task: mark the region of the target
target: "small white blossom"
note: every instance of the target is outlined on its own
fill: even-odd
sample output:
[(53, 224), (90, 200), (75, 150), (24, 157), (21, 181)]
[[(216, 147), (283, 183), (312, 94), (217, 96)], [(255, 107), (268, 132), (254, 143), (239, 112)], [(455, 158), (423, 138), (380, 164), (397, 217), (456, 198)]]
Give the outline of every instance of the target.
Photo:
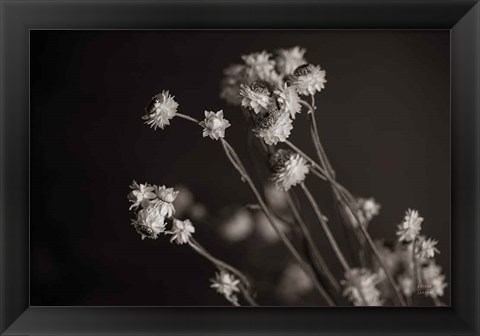
[(437, 265), (432, 260), (427, 266), (423, 268), (423, 277), (426, 285), (430, 286), (429, 290), (426, 291), (426, 294), (434, 298), (444, 296), (444, 290), (447, 286), (447, 283), (445, 281), (445, 275), (441, 275), (441, 267)]
[(238, 298), (236, 294), (240, 292), (239, 286), (240, 280), (233, 275), (223, 270), (219, 271), (221, 272), (215, 274), (215, 278), (210, 280), (212, 283), (210, 287), (215, 289), (218, 293), (224, 296), (228, 301), (238, 305)]
[(422, 261), (432, 258), (436, 255), (434, 254), (438, 254), (441, 252), (435, 247), (438, 243), (438, 241), (430, 238), (426, 239), (425, 237), (421, 236), (419, 241), (417, 254), (418, 258)]
[(276, 65), (279, 72), (284, 75), (288, 75), (293, 74), (294, 70), (300, 66), (306, 63), (304, 56), (306, 50), (297, 46), (289, 49), (278, 49), (278, 55), (276, 59)]
[(168, 218), (172, 216), (175, 212), (175, 208), (173, 204), (179, 192), (174, 190), (173, 188), (167, 188), (164, 186), (155, 186), (155, 192), (158, 198), (153, 202), (159, 207), (161, 215)]
[(242, 56), (243, 60), (247, 66), (247, 73), (251, 81), (263, 80), (268, 82), (272, 81), (275, 66), (275, 62), (271, 58), (272, 55), (266, 52), (267, 51), (263, 51)]
[(220, 138), (224, 138), (225, 134), (225, 129), (231, 126), (228, 120), (223, 118), (223, 109), (217, 112), (205, 111), (205, 119), (199, 123), (204, 128), (203, 133), (203, 138), (208, 136), (212, 139), (217, 140)]
[(273, 172), (271, 179), (277, 188), (284, 191), (288, 191), (291, 187), (301, 183), (305, 180), (305, 178), (309, 171), (309, 166), (306, 160), (298, 154), (284, 150), (279, 150), (271, 157), (270, 162)]
[(294, 87), (288, 87), (286, 83), (283, 88), (274, 92), (277, 96), (277, 100), (280, 104), (281, 110), (289, 113), (292, 119), (295, 119), (295, 115), (301, 111), (300, 97), (298, 95)]
[(250, 85), (241, 85), (240, 94), (243, 98), (241, 104), (242, 106), (253, 109), (253, 111), (257, 114), (263, 110), (267, 109), (271, 102), (270, 92), (268, 88), (264, 85), (255, 82)]
[(357, 201), (361, 211), (362, 211), (363, 215), (367, 221), (371, 221), (374, 217), (378, 215), (381, 207), (380, 204), (377, 203), (374, 198), (370, 197), (371, 198), (358, 198)]
[(326, 78), (326, 72), (320, 69), (320, 66), (314, 66), (310, 64), (306, 64), (298, 67), (294, 72), (293, 76), (290, 81), (299, 94), (304, 95), (313, 95), (316, 91), (320, 92), (321, 90), (325, 88)]
[(130, 187), (132, 190), (127, 197), (132, 204), (129, 209), (130, 210), (133, 208), (138, 208), (141, 204), (144, 208), (149, 204), (152, 199), (156, 198), (154, 191), (154, 187), (147, 184), (139, 184), (134, 180)]
[(195, 231), (195, 229), (190, 220), (187, 219), (183, 221), (174, 218), (173, 220), (172, 229), (172, 236), (170, 240), (170, 242), (174, 242), (179, 245), (181, 245), (189, 242), (190, 238)]
[(241, 208), (238, 210), (221, 225), (220, 232), (223, 237), (228, 240), (234, 242), (238, 242), (243, 240), (247, 238), (252, 232), (254, 228), (254, 222), (252, 216), (248, 210), (244, 208)]
[(409, 209), (406, 213), (404, 220), (402, 224), (398, 225), (398, 229), (397, 234), (399, 237), (399, 241), (401, 242), (403, 241), (410, 242), (420, 233), (421, 229), (421, 223), (423, 222), (423, 218), (419, 216), (418, 211)]
[(154, 96), (150, 104), (146, 109), (146, 113), (141, 119), (146, 120), (145, 123), (156, 130), (158, 127), (162, 129), (167, 125), (171, 124), (169, 120), (173, 118), (177, 112), (178, 104), (173, 98), (175, 96), (170, 96), (169, 91), (163, 91), (163, 92)]
[(221, 92), (220, 97), (225, 100), (229, 103), (233, 105), (240, 105), (241, 101), (240, 90), (240, 85), (247, 83), (247, 76), (246, 72), (247, 66), (239, 64), (234, 64), (236, 65), (231, 65), (224, 70), (224, 77), (221, 84)]
[(159, 209), (156, 205), (152, 204), (147, 207), (139, 211), (135, 220), (132, 220), (132, 224), (137, 232), (141, 235), (143, 241), (144, 238), (157, 239), (158, 234), (162, 233), (165, 229), (165, 225), (164, 216), (161, 215)]
[(259, 138), (262, 138), (267, 145), (275, 145), (279, 142), (284, 142), (289, 136), (293, 128), (292, 121), (288, 113), (272, 109), (264, 116), (256, 122), (256, 126), (253, 130), (254, 134)]
[(355, 306), (364, 306), (365, 302), (369, 306), (380, 306), (384, 303), (380, 296), (381, 294), (376, 285), (381, 281), (381, 277), (377, 274), (372, 273), (368, 270), (364, 268), (354, 268), (345, 274), (346, 280), (342, 280), (341, 282), (345, 287), (343, 294), (349, 298)]

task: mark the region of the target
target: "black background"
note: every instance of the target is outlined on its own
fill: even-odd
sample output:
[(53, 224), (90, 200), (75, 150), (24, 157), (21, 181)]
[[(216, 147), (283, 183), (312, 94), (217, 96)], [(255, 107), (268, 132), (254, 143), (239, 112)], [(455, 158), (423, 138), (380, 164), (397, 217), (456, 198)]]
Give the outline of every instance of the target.
[[(242, 157), (248, 156), (241, 131), (243, 124), (241, 112), (219, 100), (219, 84), (224, 66), (240, 61), (240, 55), (264, 49), (270, 50), (297, 45), (307, 48), (307, 59), (327, 70), (327, 88), (317, 96), (321, 137), (341, 182), (357, 195), (375, 197), (383, 206), (381, 214), (370, 226), (374, 237), (394, 238), (395, 227), (408, 207), (417, 208), (424, 218), (424, 233), (440, 240), (439, 247), (442, 252), (438, 259), (450, 279), (450, 178), (449, 31), (230, 31), (142, 31), (130, 32), (32, 31), (31, 37), (31, 305), (221, 305), (224, 300), (206, 287), (214, 269), (188, 249), (170, 245), (166, 240), (142, 242), (129, 225), (130, 217), (126, 195), (132, 179), (166, 185), (187, 184), (211, 212), (225, 205), (253, 201), (252, 197), (224, 156), (218, 143), (201, 137), (199, 129), (178, 118), (163, 131), (152, 131), (139, 119), (151, 95), (168, 88), (180, 104), (180, 111), (201, 119), (204, 110), (223, 110), (233, 126), (227, 132), (227, 137), (238, 149)], [(234, 264), (241, 264), (244, 256), (227, 244), (220, 242), (210, 227), (197, 227), (198, 236), (206, 246)], [(311, 148), (305, 135), (306, 120), (296, 119), (291, 139), (311, 154)], [(318, 187), (311, 177), (314, 194)]]

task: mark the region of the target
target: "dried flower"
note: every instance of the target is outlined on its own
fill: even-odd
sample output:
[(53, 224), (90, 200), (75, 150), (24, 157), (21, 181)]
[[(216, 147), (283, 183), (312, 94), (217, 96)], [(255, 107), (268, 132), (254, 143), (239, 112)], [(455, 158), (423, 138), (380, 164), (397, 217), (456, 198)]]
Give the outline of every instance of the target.
[(252, 216), (248, 210), (244, 208), (240, 208), (230, 217), (221, 225), (220, 231), (222, 236), (226, 239), (230, 241), (235, 242), (241, 241), (247, 238), (252, 232), (254, 228), (254, 222)]
[(133, 208), (138, 208), (141, 204), (143, 208), (150, 203), (150, 200), (156, 198), (154, 191), (154, 187), (147, 184), (147, 183), (143, 184), (139, 184), (135, 180), (130, 187), (132, 190), (127, 197), (132, 204), (129, 209), (130, 210)]
[(301, 183), (305, 180), (305, 178), (309, 171), (309, 166), (306, 160), (298, 154), (288, 150), (278, 150), (270, 159), (270, 164), (273, 171), (271, 178), (277, 188), (284, 191), (288, 191), (291, 187)]
[(328, 81), (325, 79), (326, 73), (325, 71), (320, 69), (320, 66), (315, 66), (311, 64), (305, 64), (298, 67), (294, 72), (293, 76), (290, 80), (293, 86), (299, 94), (304, 95), (313, 95), (316, 91), (320, 92), (321, 90), (325, 88), (325, 83)]
[(223, 109), (217, 112), (205, 111), (205, 119), (199, 123), (204, 128), (203, 133), (203, 138), (208, 136), (212, 139), (217, 140), (220, 138), (224, 138), (225, 134), (225, 129), (231, 126), (228, 120), (223, 118)]
[(159, 186), (161, 187), (155, 186), (155, 192), (158, 198), (153, 202), (159, 207), (161, 215), (167, 217), (167, 218), (171, 217), (175, 213), (175, 209), (173, 203), (177, 197), (179, 192), (174, 190), (173, 188), (167, 188), (164, 186)]
[(224, 77), (221, 84), (221, 92), (220, 97), (225, 100), (229, 103), (237, 106), (241, 104), (240, 87), (241, 84), (245, 84), (247, 81), (246, 65), (235, 64), (231, 65), (224, 70)]
[(402, 224), (398, 225), (398, 229), (397, 234), (399, 237), (399, 241), (401, 242), (403, 241), (410, 242), (420, 233), (421, 229), (421, 223), (423, 222), (423, 218), (419, 216), (418, 211), (414, 210), (408, 209), (405, 215), (404, 220)]
[(284, 142), (288, 138), (293, 127), (292, 122), (290, 118), (288, 113), (284, 112), (271, 108), (268, 113), (267, 113), (258, 120), (257, 120), (255, 128), (253, 130), (254, 134), (259, 138), (262, 138), (267, 145), (275, 145), (279, 142)]
[(215, 289), (218, 293), (223, 295), (227, 300), (237, 305), (238, 303), (238, 298), (236, 293), (240, 292), (239, 285), (240, 281), (233, 275), (223, 270), (219, 271), (221, 272), (215, 274), (215, 278), (210, 280), (212, 283), (210, 287)]
[(175, 96), (170, 96), (169, 91), (163, 91), (163, 92), (154, 96), (151, 101), (149, 105), (146, 109), (146, 114), (141, 118), (146, 121), (145, 123), (156, 130), (159, 126), (162, 130), (165, 126), (170, 124), (169, 120), (173, 118), (177, 112), (178, 104), (173, 98)]
[(377, 203), (373, 197), (369, 197), (371, 198), (358, 198), (357, 201), (358, 204), (361, 212), (362, 212), (363, 216), (366, 220), (367, 221), (371, 221), (372, 218), (378, 215), (379, 211), (381, 207), (380, 204)]
[(137, 232), (141, 235), (143, 241), (144, 238), (157, 239), (158, 234), (162, 233), (165, 229), (165, 225), (164, 216), (162, 216), (158, 207), (154, 204), (150, 204), (149, 206), (139, 211), (136, 219), (132, 220), (132, 224)]
[(284, 75), (288, 75), (293, 74), (294, 70), (300, 66), (306, 63), (304, 56), (306, 50), (297, 46), (289, 49), (278, 49), (278, 55), (276, 59), (276, 65), (279, 72)]
[(429, 259), (434, 257), (436, 253), (438, 254), (441, 252), (434, 246), (437, 245), (438, 241), (430, 238), (426, 239), (424, 236), (420, 236), (419, 239), (419, 247), (417, 253), (418, 258), (422, 261)]
[(253, 109), (253, 111), (257, 114), (263, 110), (267, 109), (271, 102), (270, 92), (268, 88), (264, 85), (258, 82), (255, 82), (250, 85), (241, 85), (240, 94), (243, 98), (241, 104), (242, 106)]
[(369, 306), (381, 306), (383, 303), (380, 296), (380, 292), (376, 286), (380, 281), (381, 279), (378, 274), (374, 274), (370, 271), (364, 268), (354, 268), (345, 274), (346, 280), (342, 280), (342, 283), (345, 287), (343, 295), (348, 297), (352, 301), (355, 306), (364, 306), (365, 302)]
[(437, 265), (433, 260), (427, 266), (423, 268), (423, 277), (425, 281), (425, 284), (429, 286), (429, 290), (426, 291), (426, 294), (434, 298), (444, 296), (444, 290), (447, 286), (447, 283), (445, 283), (445, 275), (441, 275), (441, 267)]
[(295, 119), (295, 115), (301, 111), (300, 97), (298, 95), (294, 87), (288, 87), (286, 83), (283, 88), (275, 91), (274, 93), (277, 95), (277, 100), (280, 104), (281, 110), (289, 113), (292, 119)]
[(173, 219), (172, 230), (172, 236), (170, 240), (170, 242), (174, 242), (179, 245), (181, 245), (189, 242), (190, 238), (195, 231), (195, 229), (190, 220), (187, 219), (183, 221), (182, 221), (175, 218)]
[(257, 52), (242, 56), (243, 60), (247, 66), (247, 72), (248, 76), (251, 81), (255, 81), (260, 80), (268, 82), (272, 81), (274, 72), (275, 62), (271, 58), (272, 55), (265, 51)]

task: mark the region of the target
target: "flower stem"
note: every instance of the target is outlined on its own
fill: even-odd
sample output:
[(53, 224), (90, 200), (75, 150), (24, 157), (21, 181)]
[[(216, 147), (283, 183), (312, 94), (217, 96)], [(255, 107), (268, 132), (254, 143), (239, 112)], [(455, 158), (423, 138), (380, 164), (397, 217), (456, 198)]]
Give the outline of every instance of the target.
[(278, 226), (275, 221), (273, 215), (268, 208), (253, 182), (250, 178), (248, 174), (233, 148), (228, 143), (225, 139), (221, 139), (223, 147), (228, 159), (240, 174), (243, 180), (247, 182), (256, 197), (259, 204), (270, 223), (284, 244), (303, 269), (312, 280), (317, 290), (330, 306), (334, 306), (335, 304), (324, 288), (317, 279), (313, 270), (303, 259), (297, 250)]
[(197, 124), (201, 123), (196, 119), (187, 115), (181, 113), (177, 113), (174, 115), (182, 118), (193, 122)]

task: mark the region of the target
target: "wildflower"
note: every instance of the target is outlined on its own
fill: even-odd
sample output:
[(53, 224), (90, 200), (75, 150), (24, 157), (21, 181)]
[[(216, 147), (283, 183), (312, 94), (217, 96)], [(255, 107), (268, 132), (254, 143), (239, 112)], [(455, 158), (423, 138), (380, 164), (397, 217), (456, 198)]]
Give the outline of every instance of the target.
[(345, 287), (343, 295), (348, 297), (352, 301), (355, 306), (364, 306), (365, 304), (369, 306), (381, 306), (383, 302), (380, 297), (380, 292), (376, 286), (381, 280), (379, 276), (364, 268), (355, 268), (346, 273), (346, 280), (342, 280), (342, 283)]
[(439, 297), (444, 295), (444, 290), (447, 286), (447, 283), (445, 283), (445, 275), (441, 275), (441, 267), (436, 264), (432, 260), (427, 266), (423, 268), (422, 273), (423, 271), (423, 277), (425, 281), (425, 284), (429, 286), (429, 290), (425, 294), (434, 298)]
[(414, 288), (414, 282), (412, 278), (410, 276), (403, 274), (399, 279), (398, 281), (400, 288), (402, 292), (405, 296), (410, 297), (413, 295), (415, 289)]
[(223, 237), (230, 241), (235, 242), (241, 241), (245, 239), (250, 235), (254, 228), (254, 222), (252, 216), (248, 210), (244, 208), (240, 208), (222, 224), (220, 230)]
[(276, 59), (276, 63), (277, 69), (281, 74), (288, 75), (293, 74), (294, 70), (300, 66), (306, 63), (304, 56), (306, 50), (297, 46), (289, 49), (278, 49), (278, 55)]
[(218, 293), (223, 295), (227, 300), (235, 304), (238, 304), (238, 298), (236, 293), (240, 292), (239, 285), (240, 281), (233, 275), (223, 270), (219, 271), (221, 272), (215, 274), (215, 278), (210, 280), (212, 283), (210, 287), (215, 289)]
[(298, 95), (294, 87), (288, 87), (286, 83), (283, 88), (274, 92), (277, 96), (277, 100), (280, 104), (281, 110), (289, 113), (292, 119), (295, 119), (295, 115), (301, 111), (300, 97)]
[(402, 242), (402, 241), (411, 242), (419, 233), (421, 229), (421, 223), (423, 222), (423, 218), (419, 216), (418, 211), (409, 209), (406, 213), (404, 220), (402, 224), (398, 225), (398, 229), (397, 234), (399, 237), (399, 241)]
[(306, 160), (298, 154), (288, 150), (278, 150), (270, 159), (270, 163), (273, 173), (271, 178), (277, 188), (284, 191), (288, 191), (291, 187), (301, 183), (305, 180), (305, 178), (309, 171), (309, 166)]
[(434, 246), (437, 245), (438, 241), (430, 238), (426, 239), (425, 237), (421, 236), (419, 242), (419, 248), (417, 252), (417, 255), (421, 261), (425, 261), (426, 260), (434, 257), (436, 253), (440, 253), (440, 251)]
[(143, 241), (144, 238), (157, 239), (158, 234), (162, 233), (165, 229), (165, 225), (164, 216), (162, 216), (158, 207), (154, 204), (150, 204), (149, 206), (139, 211), (135, 220), (132, 220), (132, 224), (137, 232), (141, 235)]
[(277, 290), (278, 290), (279, 294), (289, 301), (292, 302), (299, 298), (300, 296), (308, 294), (313, 288), (313, 283), (311, 279), (305, 272), (298, 264), (292, 263), (287, 266), (283, 273)]
[(275, 62), (270, 59), (272, 55), (265, 51), (253, 53), (241, 57), (247, 66), (247, 75), (251, 81), (255, 81), (260, 80), (269, 82), (273, 80), (274, 75), (272, 73), (274, 72)]
[(141, 204), (143, 208), (148, 205), (151, 199), (157, 198), (154, 192), (154, 187), (147, 184), (139, 184), (134, 180), (130, 187), (132, 190), (127, 197), (132, 204), (129, 209), (130, 210), (133, 208), (138, 208)]
[(240, 94), (243, 98), (241, 104), (242, 106), (253, 109), (253, 111), (257, 114), (263, 110), (267, 109), (271, 101), (270, 92), (268, 88), (264, 85), (257, 82), (253, 82), (250, 86), (246, 85), (241, 85)]
[(173, 219), (172, 230), (173, 232), (171, 237), (170, 242), (174, 242), (179, 245), (181, 245), (189, 242), (190, 238), (195, 231), (195, 229), (190, 220), (187, 219), (183, 221), (182, 221), (175, 218)]
[(320, 92), (321, 90), (325, 88), (325, 83), (328, 81), (325, 79), (326, 73), (325, 71), (320, 69), (320, 66), (315, 66), (311, 64), (305, 64), (300, 66), (295, 70), (292, 78), (291, 79), (292, 85), (297, 91), (301, 95), (313, 95), (316, 91)]
[(155, 204), (159, 207), (161, 215), (169, 218), (175, 213), (175, 209), (173, 203), (177, 197), (179, 192), (174, 190), (173, 188), (167, 188), (164, 186), (159, 186), (161, 187), (155, 186), (155, 192), (158, 198), (155, 200)]
[(163, 91), (163, 92), (154, 96), (151, 101), (149, 105), (146, 109), (146, 114), (141, 118), (146, 121), (145, 123), (156, 130), (159, 126), (162, 130), (165, 126), (170, 124), (169, 120), (173, 118), (177, 112), (178, 104), (173, 98), (175, 96), (170, 96), (169, 91)]
[(239, 64), (231, 65), (224, 70), (224, 77), (221, 84), (221, 92), (220, 97), (225, 100), (229, 103), (237, 106), (241, 104), (240, 87), (241, 84), (245, 84), (247, 81), (246, 76), (246, 66)]
[(377, 216), (381, 207), (380, 204), (377, 203), (374, 198), (370, 197), (371, 198), (358, 198), (357, 200), (360, 210), (367, 221), (369, 221), (375, 216)]
[(275, 145), (279, 142), (284, 142), (288, 138), (293, 127), (292, 122), (290, 118), (288, 113), (277, 110), (271, 108), (268, 113), (267, 113), (258, 120), (257, 120), (255, 128), (253, 129), (254, 133), (258, 138), (262, 138), (267, 145)]
[(217, 112), (205, 111), (205, 119), (199, 123), (204, 128), (203, 133), (203, 138), (208, 136), (212, 139), (217, 140), (220, 138), (224, 138), (225, 134), (225, 129), (231, 126), (228, 120), (223, 118), (223, 109)]

